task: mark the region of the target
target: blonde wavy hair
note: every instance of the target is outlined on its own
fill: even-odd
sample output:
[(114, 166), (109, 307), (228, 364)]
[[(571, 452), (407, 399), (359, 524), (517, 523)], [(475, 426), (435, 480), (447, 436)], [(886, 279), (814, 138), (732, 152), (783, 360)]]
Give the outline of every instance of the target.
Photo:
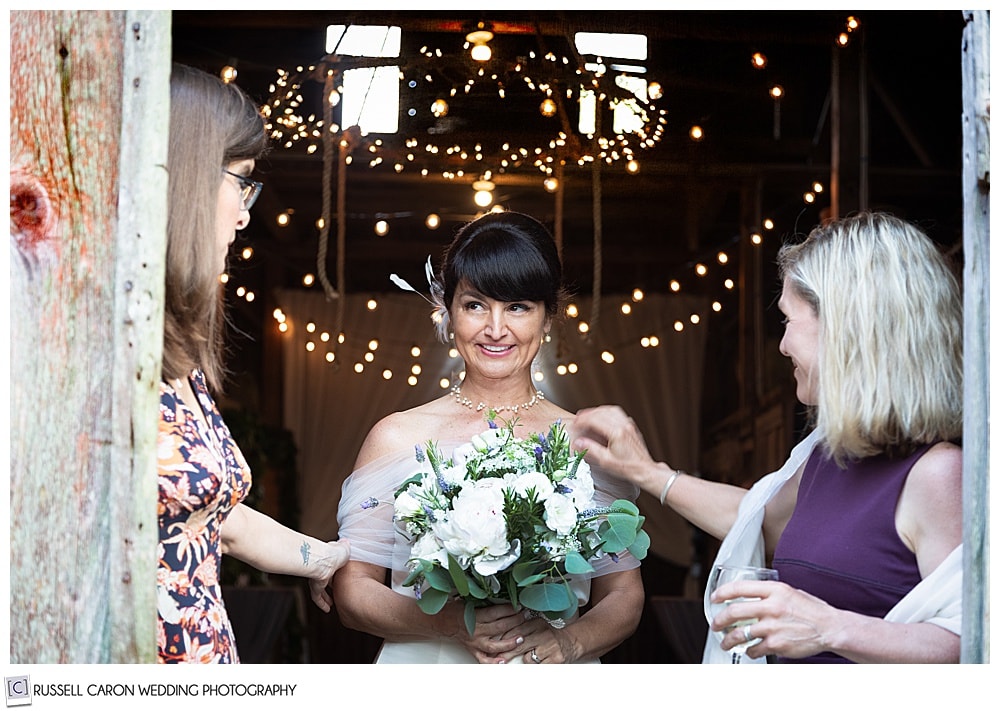
[(220, 392), (225, 375), (223, 338), (225, 327), (224, 290), (220, 283), (216, 258), (216, 214), (219, 185), (223, 178), (222, 168), (234, 161), (259, 158), (267, 151), (268, 143), (263, 118), (254, 102), (239, 88), (203, 71), (174, 63), (170, 77), (171, 99), (168, 156), (168, 214), (162, 376), (167, 379), (184, 378), (195, 366), (203, 371), (210, 388)]
[(823, 428), (827, 450), (839, 463), (880, 453), (907, 454), (921, 444), (959, 440), (962, 432), (963, 365), (962, 344), (962, 303), (960, 285), (951, 267), (935, 244), (917, 227), (891, 215), (868, 211), (815, 228), (802, 243), (782, 246), (777, 259), (782, 282), (811, 305), (819, 319), (820, 339), (817, 368), (817, 404), (810, 414), (816, 426)]

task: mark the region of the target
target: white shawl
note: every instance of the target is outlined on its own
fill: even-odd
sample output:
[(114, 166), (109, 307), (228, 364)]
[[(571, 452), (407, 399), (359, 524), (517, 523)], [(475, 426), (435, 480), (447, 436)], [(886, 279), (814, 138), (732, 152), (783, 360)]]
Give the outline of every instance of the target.
[[(805, 463), (821, 436), (819, 430), (815, 430), (793, 449), (784, 465), (778, 470), (760, 479), (747, 493), (741, 501), (735, 523), (722, 542), (714, 564), (763, 566), (765, 561), (764, 539), (762, 529), (766, 504), (799, 469)], [(904, 623), (930, 622), (957, 634), (961, 634), (962, 602), (962, 547), (960, 544), (933, 572), (910, 591), (884, 618), (888, 621)], [(706, 642), (702, 663), (731, 663), (731, 652), (723, 651), (716, 633), (709, 632)], [(752, 659), (744, 656), (743, 663), (765, 663), (765, 659)], [(705, 610), (709, 610), (709, 595), (706, 589), (704, 600)]]

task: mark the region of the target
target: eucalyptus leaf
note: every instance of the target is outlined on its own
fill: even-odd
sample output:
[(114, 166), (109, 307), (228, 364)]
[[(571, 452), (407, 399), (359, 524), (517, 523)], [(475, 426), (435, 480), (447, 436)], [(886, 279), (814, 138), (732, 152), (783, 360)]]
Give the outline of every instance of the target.
[(564, 583), (542, 583), (523, 588), (520, 593), (521, 604), (530, 609), (542, 612), (551, 611), (559, 612), (566, 609), (573, 604), (575, 597), (570, 590), (568, 585)]
[(418, 607), (424, 612), (431, 615), (436, 614), (442, 609), (449, 599), (449, 595), (447, 593), (431, 588), (423, 592), (420, 598), (417, 602)]
[(638, 516), (639, 514), (639, 509), (634, 503), (625, 499), (617, 499), (612, 503), (611, 508)]
[(441, 592), (448, 593), (452, 592), (452, 580), (450, 574), (446, 571), (437, 567), (433, 567), (425, 572), (425, 578), (431, 587)]
[(469, 596), (470, 589), (465, 570), (463, 570), (459, 562), (450, 553), (448, 556), (448, 571), (457, 591), (460, 596), (464, 598)]
[(629, 552), (637, 559), (640, 560), (644, 559), (647, 555), (650, 544), (650, 537), (643, 529), (637, 532), (635, 541), (628, 547)]
[(565, 564), (566, 573), (577, 574), (585, 574), (595, 571), (592, 565), (579, 553), (575, 551), (570, 551), (566, 553)]
[(515, 564), (512, 569), (512, 577), (516, 582), (521, 583), (536, 574), (537, 564), (533, 561), (532, 561)]
[(467, 579), (470, 598), (471, 597), (482, 601), (488, 597), (487, 591), (480, 585), (478, 581), (471, 577)]
[(636, 518), (633, 514), (609, 513), (605, 522), (601, 524), (599, 531), (600, 537), (605, 544), (603, 549), (608, 552), (618, 553), (626, 549), (636, 538)]
[(521, 580), (517, 580), (517, 585), (520, 587), (526, 587), (534, 584), (544, 580), (548, 577), (545, 573), (537, 573)]
[(476, 604), (472, 599), (466, 601), (464, 612), (464, 620), (467, 631), (470, 637), (474, 636), (474, 634), (476, 623), (476, 614), (475, 616)]

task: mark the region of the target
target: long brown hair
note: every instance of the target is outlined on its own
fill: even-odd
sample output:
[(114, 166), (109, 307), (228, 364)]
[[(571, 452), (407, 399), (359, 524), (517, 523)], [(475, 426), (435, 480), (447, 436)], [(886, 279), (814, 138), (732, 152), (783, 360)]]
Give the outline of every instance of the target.
[(168, 228), (162, 376), (166, 379), (185, 377), (195, 368), (201, 368), (211, 389), (220, 391), (225, 376), (223, 339), (225, 322), (224, 293), (217, 270), (216, 255), (216, 214), (219, 184), (223, 177), (222, 168), (234, 161), (260, 158), (268, 146), (263, 117), (254, 102), (239, 88), (203, 71), (174, 63), (171, 75), (171, 99), (168, 159)]

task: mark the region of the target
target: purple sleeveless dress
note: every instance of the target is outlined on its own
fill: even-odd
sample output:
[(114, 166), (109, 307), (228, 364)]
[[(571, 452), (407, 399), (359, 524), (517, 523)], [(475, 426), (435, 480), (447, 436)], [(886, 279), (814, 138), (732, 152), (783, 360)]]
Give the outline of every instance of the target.
[[(895, 459), (880, 455), (849, 463), (843, 470), (817, 446), (804, 467), (794, 511), (776, 546), (773, 562), (781, 581), (816, 596), (834, 607), (881, 618), (921, 580), (916, 558), (899, 537), (895, 527), (895, 512), (900, 493), (912, 466), (932, 445), (924, 445), (908, 457)], [(845, 663), (850, 661), (829, 651), (803, 659), (777, 658), (780, 663)]]

